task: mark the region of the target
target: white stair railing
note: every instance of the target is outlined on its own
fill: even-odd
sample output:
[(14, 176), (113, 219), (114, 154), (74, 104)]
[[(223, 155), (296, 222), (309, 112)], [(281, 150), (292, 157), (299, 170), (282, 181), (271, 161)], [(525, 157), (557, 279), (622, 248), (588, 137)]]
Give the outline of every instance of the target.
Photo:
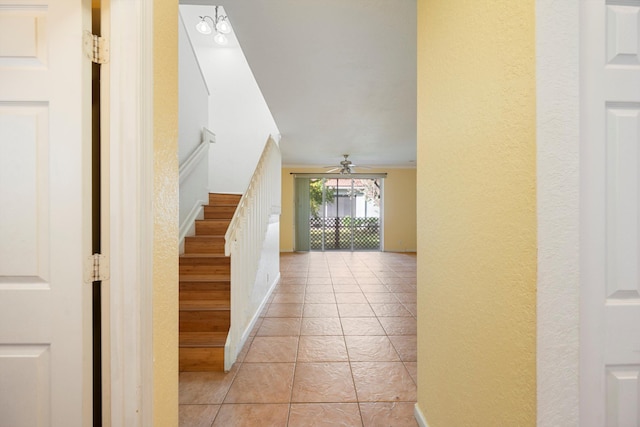
[(270, 280), (267, 274), (266, 282), (257, 276), (264, 253), (263, 247), (270, 224), (279, 220), (281, 204), (281, 156), (279, 148), (273, 138), (269, 137), (247, 189), (240, 201), (225, 236), (225, 255), (231, 257), (231, 319), (229, 333), (225, 347), (225, 371), (229, 370), (235, 361), (254, 324), (257, 319), (272, 285), (277, 282), (263, 284)]

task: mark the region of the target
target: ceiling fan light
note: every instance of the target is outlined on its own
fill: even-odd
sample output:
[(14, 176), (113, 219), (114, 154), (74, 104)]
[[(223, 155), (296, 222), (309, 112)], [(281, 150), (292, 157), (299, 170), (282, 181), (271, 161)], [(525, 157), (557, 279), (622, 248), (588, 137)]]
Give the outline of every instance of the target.
[(224, 34), (220, 33), (218, 33), (214, 36), (214, 40), (217, 44), (221, 45), (225, 45), (228, 43), (228, 39), (227, 38)]
[(226, 17), (221, 17), (216, 24), (216, 30), (221, 33), (224, 34), (229, 34), (231, 31), (231, 27)]
[(205, 17), (201, 17), (200, 16), (201, 20), (196, 26), (196, 30), (201, 33), (206, 35), (211, 34), (212, 30), (211, 26), (205, 21)]

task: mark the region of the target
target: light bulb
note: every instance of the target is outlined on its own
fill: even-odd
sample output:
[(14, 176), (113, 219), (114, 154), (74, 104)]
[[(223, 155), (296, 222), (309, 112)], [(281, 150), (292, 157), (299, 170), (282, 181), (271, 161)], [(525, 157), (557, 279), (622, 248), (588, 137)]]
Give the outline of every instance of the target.
[(216, 25), (216, 29), (221, 33), (225, 34), (229, 34), (231, 31), (231, 27), (229, 23), (226, 19), (227, 18), (220, 18)]
[(204, 18), (201, 18), (201, 20), (196, 26), (197, 31), (203, 34), (208, 35), (206, 34), (211, 34), (212, 30), (210, 26), (205, 20)]
[(218, 33), (216, 33), (215, 37), (214, 35), (214, 40), (217, 44), (221, 45), (225, 45), (228, 43), (228, 39), (227, 38), (224, 34)]

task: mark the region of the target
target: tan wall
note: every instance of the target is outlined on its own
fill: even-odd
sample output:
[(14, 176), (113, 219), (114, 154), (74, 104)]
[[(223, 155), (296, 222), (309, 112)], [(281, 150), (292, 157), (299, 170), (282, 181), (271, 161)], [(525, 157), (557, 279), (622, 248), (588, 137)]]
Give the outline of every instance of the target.
[(535, 0), (510, 1), (418, 0), (418, 347), (418, 406), (430, 427), (534, 426), (536, 422), (536, 255), (535, 62)]
[(174, 427), (178, 425), (178, 184), (178, 52), (178, 0), (155, 0), (153, 5), (154, 83), (154, 193), (153, 208), (154, 212), (153, 293), (153, 351), (154, 355), (153, 374), (154, 387), (153, 404), (153, 426), (158, 427)]
[[(376, 173), (387, 172), (384, 184), (384, 251), (406, 251), (413, 252), (417, 249), (416, 238), (416, 169), (371, 169), (366, 172)], [(282, 168), (282, 213), (280, 219), (280, 249), (283, 253), (292, 251), (294, 246), (294, 179), (290, 172), (307, 173), (323, 173), (326, 169), (316, 168)]]

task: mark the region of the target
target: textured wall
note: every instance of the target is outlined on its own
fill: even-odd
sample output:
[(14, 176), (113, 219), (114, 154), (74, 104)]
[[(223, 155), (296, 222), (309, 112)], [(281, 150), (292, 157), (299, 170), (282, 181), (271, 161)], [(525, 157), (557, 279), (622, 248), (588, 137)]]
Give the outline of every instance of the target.
[(566, 426), (578, 426), (579, 392), (579, 198), (579, 50), (579, 2), (559, 2), (555, 0), (537, 0), (536, 13), (537, 92), (538, 238), (538, 292), (537, 323), (538, 341), (537, 364), (538, 392), (538, 427)]
[(536, 422), (536, 175), (535, 35), (534, 1), (418, 0), (418, 364), (418, 407), (431, 427), (533, 426)]
[(178, 0), (155, 0), (153, 5), (154, 83), (154, 120), (153, 124), (154, 140), (154, 195), (153, 200), (154, 222), (153, 259), (153, 343), (154, 367), (153, 425), (157, 427), (173, 427), (178, 425), (178, 181)]
[[(388, 173), (384, 186), (384, 239), (385, 251), (410, 252), (415, 252), (417, 247), (416, 238), (416, 169), (369, 169), (365, 172), (376, 173)], [(322, 173), (327, 169), (317, 168), (297, 168), (282, 168), (282, 213), (280, 219), (280, 250), (284, 252), (292, 252), (294, 244), (294, 179), (290, 172), (309, 173)]]

